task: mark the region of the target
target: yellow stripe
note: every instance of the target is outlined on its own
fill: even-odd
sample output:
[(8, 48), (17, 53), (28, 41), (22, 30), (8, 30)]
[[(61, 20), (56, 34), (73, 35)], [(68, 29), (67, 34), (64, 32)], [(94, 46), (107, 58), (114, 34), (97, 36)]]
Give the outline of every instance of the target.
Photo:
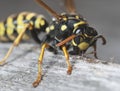
[(44, 26), (45, 24), (45, 20), (43, 18), (40, 22), (41, 26)]
[(17, 28), (17, 32), (19, 35), (24, 28), (25, 28), (25, 24), (21, 25), (18, 25)]
[(78, 26), (78, 25), (82, 25), (87, 23), (85, 21), (81, 21), (79, 22), (78, 22), (74, 24), (74, 28)]
[[(33, 25), (35, 21), (31, 21), (32, 17), (36, 16), (38, 14), (34, 13), (29, 13), (28, 15), (27, 13), (26, 20), (30, 22), (31, 25)], [(32, 28), (28, 28), (31, 30), (32, 30)], [(36, 24), (35, 23), (35, 25), (36, 25)], [(38, 26), (37, 25), (37, 27), (38, 27)]]
[(24, 17), (24, 13), (20, 13), (17, 18), (17, 33), (19, 34), (24, 28), (24, 22), (23, 21)]
[(78, 27), (77, 25), (75, 28), (74, 26), (73, 34), (75, 32)]
[(76, 45), (77, 47), (77, 45), (74, 40), (73, 38), (72, 43), (75, 47)]
[(5, 32), (5, 27), (3, 22), (0, 22), (0, 36), (4, 36)]
[(26, 16), (26, 20), (30, 21), (32, 17), (36, 16), (36, 13), (30, 13)]
[(17, 22), (18, 26), (20, 24), (21, 25), (25, 23), (23, 21), (24, 17), (24, 13), (20, 13), (19, 15), (18, 13)]
[(37, 17), (35, 21), (35, 26), (36, 28), (40, 28), (40, 25), (41, 17)]
[(24, 29), (24, 25), (25, 25), (24, 21), (24, 17), (25, 17), (30, 13), (28, 12), (23, 12), (19, 14), (18, 13), (17, 20), (17, 29), (16, 29), (18, 34)]
[(85, 37), (90, 38), (94, 37), (92, 36), (90, 36), (86, 34), (85, 35), (84, 33)]
[(12, 18), (11, 16), (7, 18), (7, 24), (6, 22), (7, 30), (6, 28), (7, 34), (8, 35), (9, 35), (13, 34), (15, 26), (13, 22), (13, 16)]

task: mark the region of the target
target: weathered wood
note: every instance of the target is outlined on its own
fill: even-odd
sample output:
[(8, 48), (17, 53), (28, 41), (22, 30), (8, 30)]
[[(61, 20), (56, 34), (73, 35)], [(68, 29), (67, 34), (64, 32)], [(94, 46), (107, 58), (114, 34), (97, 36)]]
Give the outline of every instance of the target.
[[(70, 57), (70, 59), (73, 65), (73, 71), (71, 75), (67, 75), (66, 70), (67, 72), (67, 68), (64, 56), (62, 54), (58, 55), (55, 55), (47, 51), (45, 53), (43, 64), (43, 79), (42, 81), (37, 88), (33, 88), (32, 85), (32, 83), (35, 79), (37, 75), (37, 59), (39, 55), (40, 49), (38, 48), (31, 48), (35, 46), (34, 45), (28, 44), (22, 44), (17, 48), (15, 48), (9, 59), (8, 59), (6, 64), (4, 66), (0, 66), (0, 91), (120, 91), (120, 66), (119, 64), (107, 63), (109, 64), (95, 63), (91, 63), (84, 61), (78, 57), (77, 58), (73, 57)], [(7, 51), (10, 45), (11, 44), (2, 44), (1, 42), (0, 47), (0, 59), (2, 59), (2, 58)]]

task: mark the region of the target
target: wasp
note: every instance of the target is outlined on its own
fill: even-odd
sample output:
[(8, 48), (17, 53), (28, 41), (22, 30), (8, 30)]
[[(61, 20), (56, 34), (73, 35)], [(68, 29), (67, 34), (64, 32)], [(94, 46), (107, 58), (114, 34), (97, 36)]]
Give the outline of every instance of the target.
[[(97, 58), (96, 45), (96, 43), (98, 39), (102, 39), (102, 43), (103, 45), (106, 44), (106, 40), (102, 35), (98, 35), (98, 32), (88, 24), (88, 23), (81, 15), (77, 13), (74, 3), (74, 0), (64, 0), (64, 3), (66, 7), (67, 12), (65, 13), (59, 14), (56, 12), (44, 2), (42, 1), (44, 0), (36, 0), (37, 3), (47, 11), (51, 14), (52, 14), (55, 19), (54, 18), (50, 24), (48, 24), (48, 23), (44, 17), (38, 14), (33, 13), (29, 12), (23, 12), (17, 15), (13, 15), (7, 18), (5, 22), (1, 22), (0, 25), (0, 37), (1, 41), (5, 41), (9, 39), (10, 40), (14, 40), (13, 44), (8, 51), (5, 56), (0, 62), (1, 65), (5, 63), (7, 59), (10, 55), (14, 47), (18, 46), (20, 43), (22, 39), (27, 39), (27, 31), (30, 30), (31, 32), (31, 34), (34, 40), (41, 44), (41, 52), (38, 59), (38, 74), (36, 79), (33, 83), (33, 87), (37, 87), (41, 81), (42, 77), (42, 65), (45, 49), (48, 49), (49, 51), (54, 53), (57, 54), (59, 49), (62, 50), (66, 59), (67, 67), (67, 74), (69, 74), (69, 76), (72, 72), (72, 66), (69, 59), (69, 54), (74, 55), (81, 55), (85, 54), (88, 48), (93, 47), (94, 51), (93, 52), (95, 58)], [(43, 39), (39, 39), (38, 35), (42, 32), (44, 32), (47, 34), (41, 38)], [(74, 50), (70, 51), (68, 50), (72, 48)], [(17, 34), (17, 37), (14, 35)]]

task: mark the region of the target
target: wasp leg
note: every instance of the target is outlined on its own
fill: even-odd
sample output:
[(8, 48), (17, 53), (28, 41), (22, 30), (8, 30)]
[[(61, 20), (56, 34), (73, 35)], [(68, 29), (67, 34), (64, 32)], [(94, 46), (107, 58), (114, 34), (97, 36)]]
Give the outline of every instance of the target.
[(97, 50), (96, 42), (93, 46), (94, 49), (93, 54), (94, 52), (94, 56), (97, 60), (98, 59), (97, 55), (97, 51), (96, 48)]
[(42, 46), (41, 51), (41, 53), (38, 60), (38, 73), (37, 78), (33, 83), (33, 87), (37, 87), (39, 84), (41, 80), (42, 76), (42, 65), (41, 67), (42, 63), (45, 49), (49, 47), (50, 46), (46, 43), (45, 42)]
[(25, 27), (23, 31), (21, 31), (21, 32), (15, 40), (11, 47), (9, 49), (4, 58), (0, 61), (0, 65), (3, 65), (6, 61), (8, 57), (9, 57), (13, 50), (15, 46), (18, 46), (26, 30), (26, 28), (27, 28), (31, 25), (29, 24), (25, 24)]
[(64, 54), (66, 58), (66, 62), (68, 67), (67, 74), (69, 74), (69, 76), (72, 72), (72, 68), (71, 64), (69, 60), (69, 55), (65, 46), (62, 46), (62, 49)]
[(93, 54), (96, 59), (98, 59), (97, 52), (97, 48), (96, 43), (92, 46), (94, 50), (91, 52), (85, 53), (84, 51), (84, 56), (91, 54)]

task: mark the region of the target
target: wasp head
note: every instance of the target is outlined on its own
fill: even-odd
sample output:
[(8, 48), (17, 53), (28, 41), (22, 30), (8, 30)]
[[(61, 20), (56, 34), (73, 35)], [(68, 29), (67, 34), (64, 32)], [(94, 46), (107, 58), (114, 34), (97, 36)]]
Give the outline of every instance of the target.
[(74, 46), (80, 47), (78, 48), (81, 50), (86, 50), (92, 45), (93, 45), (96, 40), (94, 40), (95, 36), (99, 35), (98, 34), (97, 32), (94, 28), (84, 25), (82, 26), (77, 27), (74, 31), (74, 34), (79, 35), (72, 40), (73, 47)]

